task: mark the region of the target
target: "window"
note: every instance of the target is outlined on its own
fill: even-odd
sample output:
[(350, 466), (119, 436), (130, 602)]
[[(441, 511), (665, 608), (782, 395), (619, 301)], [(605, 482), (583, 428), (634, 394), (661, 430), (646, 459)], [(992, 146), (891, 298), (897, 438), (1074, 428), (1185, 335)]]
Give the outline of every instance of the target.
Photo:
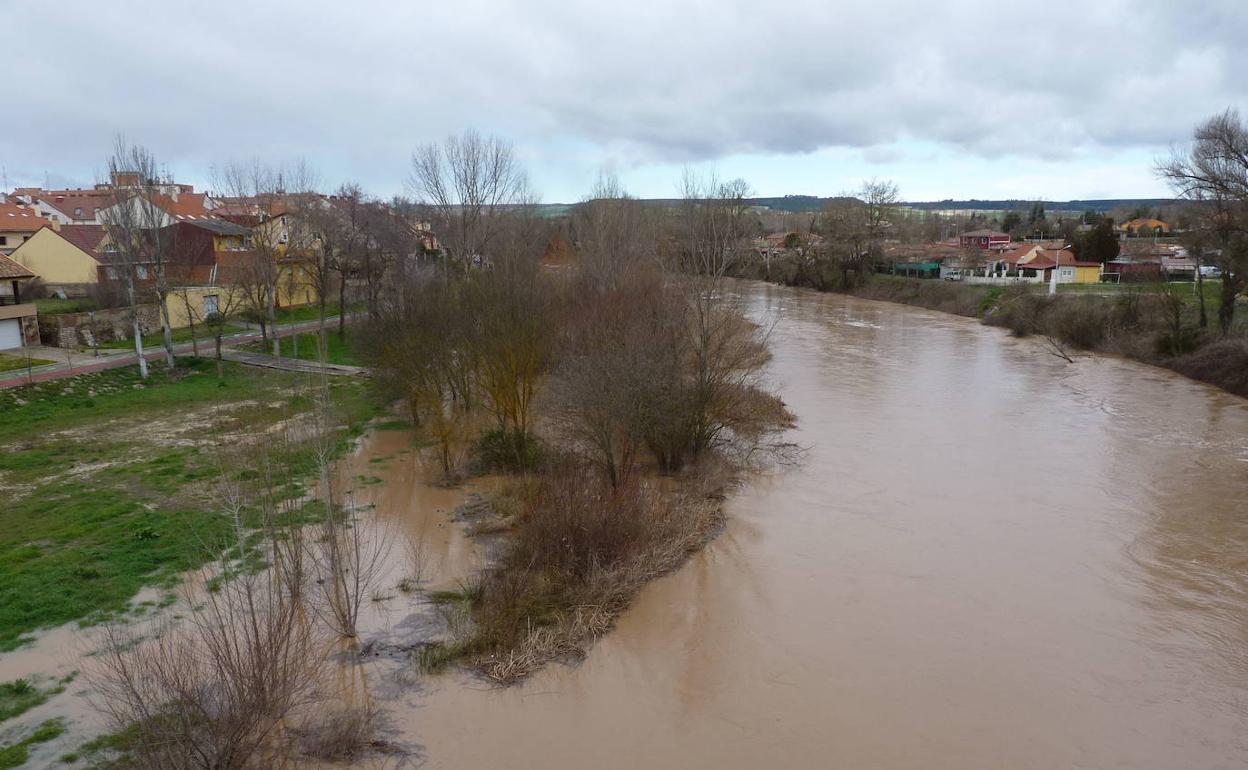
[(6, 246), (7, 244), (7, 236), (0, 236), (0, 246)]
[(146, 280), (148, 277), (148, 272), (147, 267), (143, 265), (139, 265), (136, 269), (137, 278), (141, 280)]
[(1061, 277), (1068, 278), (1073, 277), (1074, 273), (1073, 268), (1064, 267), (1060, 269), (1060, 273)]
[(218, 313), (219, 309), (218, 295), (205, 295), (203, 299), (203, 312), (205, 317)]

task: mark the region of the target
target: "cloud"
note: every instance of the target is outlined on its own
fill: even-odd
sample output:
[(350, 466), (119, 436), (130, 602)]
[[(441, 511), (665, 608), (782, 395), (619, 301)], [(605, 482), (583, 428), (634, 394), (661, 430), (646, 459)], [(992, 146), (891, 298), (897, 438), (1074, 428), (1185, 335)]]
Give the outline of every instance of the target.
[(1058, 0), (1043, 6), (972, 0), (851, 3), (799, 0), (776, 7), (750, 0), (703, 0), (593, 4), (547, 0), (418, 4), (380, 2), (196, 3), (136, 0), (68, 12), (64, 4), (6, 3), (0, 6), (0, 27), (19, 32), (6, 38), (7, 103), (15, 106), (0, 137), (0, 163), (38, 183), (46, 170), (90, 182), (117, 131), (152, 147), (167, 162), (205, 176), (210, 165), (245, 157), (309, 158), (331, 177), (352, 177), (390, 193), (398, 190), (411, 148), (470, 126), (507, 136), (545, 159), (567, 151), (579, 166), (609, 162), (624, 166), (698, 162), (739, 155), (805, 155), (829, 148), (852, 148), (874, 163), (894, 162), (905, 142), (936, 144), (970, 157), (1062, 160), (1109, 151), (1159, 147), (1185, 139), (1200, 118), (1247, 100), (1248, 10), (1233, 0), (1206, 2), (1196, 9), (1164, 0), (1111, 0), (1096, 4)]

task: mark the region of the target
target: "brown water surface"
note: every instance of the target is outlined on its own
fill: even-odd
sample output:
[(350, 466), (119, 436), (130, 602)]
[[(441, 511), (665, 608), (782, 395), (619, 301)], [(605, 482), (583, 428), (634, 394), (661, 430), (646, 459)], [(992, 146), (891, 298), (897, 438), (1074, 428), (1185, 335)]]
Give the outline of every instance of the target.
[(622, 620), (579, 667), (552, 666), (521, 686), (499, 691), (460, 674), (430, 679), (422, 693), (389, 701), (391, 719), (408, 740), (421, 744), (429, 768), (740, 768), (783, 767), (905, 768), (1240, 768), (1248, 766), (1248, 402), (1159, 370), (1108, 357), (1082, 357), (1072, 366), (1044, 352), (1040, 345), (960, 318), (898, 306), (760, 285), (746, 286), (745, 299), (756, 318), (775, 318), (773, 379), (800, 420), (793, 439), (810, 448), (802, 467), (754, 482), (730, 502), (728, 531), (677, 573), (648, 586)]

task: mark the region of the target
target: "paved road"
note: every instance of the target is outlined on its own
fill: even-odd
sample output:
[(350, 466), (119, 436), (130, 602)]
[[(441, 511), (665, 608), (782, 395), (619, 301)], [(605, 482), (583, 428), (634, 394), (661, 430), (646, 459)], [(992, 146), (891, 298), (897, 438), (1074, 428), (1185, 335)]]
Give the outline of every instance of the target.
[[(53, 380), (136, 364), (137, 356), (133, 351), (113, 350), (101, 350), (98, 358), (88, 352), (69, 355), (67, 351), (50, 348), (38, 348), (32, 351), (32, 358), (56, 358), (56, 363), (33, 368), (28, 375), (25, 369), (0, 373), (0, 389)], [(240, 344), (261, 339), (260, 331), (248, 331), (223, 337), (223, 348), (232, 348)], [(317, 329), (317, 321), (280, 325), (281, 336), (296, 332), (311, 331)], [(143, 357), (150, 361), (161, 360), (164, 355), (163, 345), (144, 347)], [(362, 374), (364, 370), (354, 367), (340, 367), (330, 364), (326, 370), (334, 374)], [(187, 355), (193, 351), (191, 341), (174, 345), (175, 355)], [(293, 371), (316, 371), (319, 364), (282, 358), (276, 360), (284, 362), (293, 361), (311, 368), (294, 368)], [(200, 352), (210, 356), (213, 345), (212, 340), (199, 340)], [(246, 364), (260, 365), (259, 361), (232, 358)], [(359, 370), (352, 372), (329, 371), (330, 367)], [(230, 355), (241, 355), (241, 351), (230, 350)], [(270, 358), (270, 365), (273, 357), (258, 355), (258, 359)], [(331, 320), (336, 323), (337, 317), (326, 319), (328, 325)], [(222, 357), (228, 357), (225, 350)]]

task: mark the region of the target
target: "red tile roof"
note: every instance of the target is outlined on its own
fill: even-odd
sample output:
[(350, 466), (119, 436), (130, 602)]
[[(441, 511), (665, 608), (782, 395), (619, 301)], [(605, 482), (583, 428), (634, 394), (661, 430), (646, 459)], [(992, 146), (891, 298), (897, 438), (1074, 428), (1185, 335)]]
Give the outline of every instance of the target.
[(101, 225), (71, 225), (62, 225), (58, 232), (61, 237), (100, 262), (113, 261), (97, 250), (106, 235), (105, 227)]
[(34, 232), (50, 224), (49, 220), (39, 216), (37, 212), (11, 203), (0, 203), (0, 231), (15, 232)]
[(35, 275), (24, 266), (16, 262), (0, 253), (0, 280), (15, 280), (26, 279), (35, 277)]

